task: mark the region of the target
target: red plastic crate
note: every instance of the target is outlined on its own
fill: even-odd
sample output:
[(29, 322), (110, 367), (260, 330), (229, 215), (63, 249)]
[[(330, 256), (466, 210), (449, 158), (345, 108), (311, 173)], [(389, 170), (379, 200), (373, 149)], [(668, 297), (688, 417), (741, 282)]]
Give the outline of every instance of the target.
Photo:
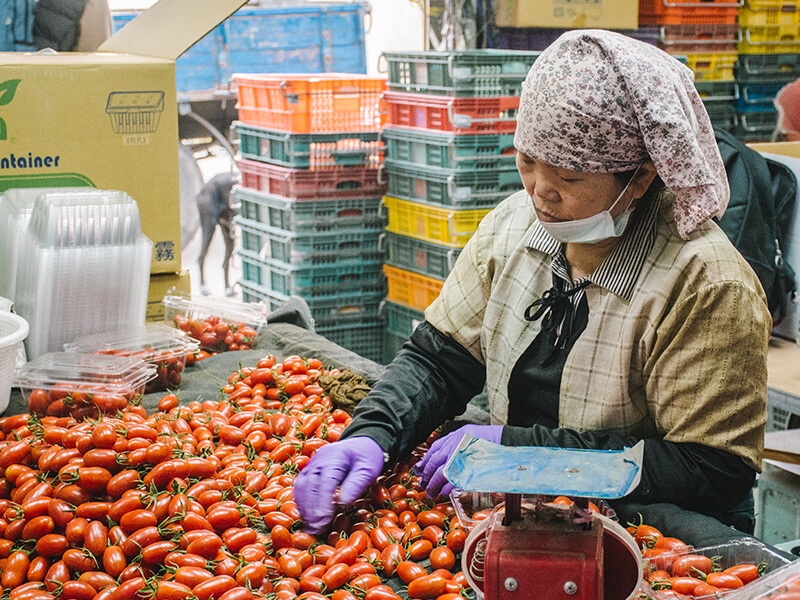
[(299, 200), (311, 200), (358, 197), (375, 197), (383, 195), (387, 190), (386, 184), (379, 182), (378, 169), (373, 167), (353, 166), (343, 166), (335, 169), (322, 171), (313, 171), (306, 169), (293, 169), (241, 158), (237, 158), (236, 163), (241, 172), (241, 183), (243, 187), (277, 196)]
[(639, 7), (639, 25), (701, 24), (736, 24), (741, 2), (733, 2), (729, 0), (711, 0), (700, 3), (695, 0), (640, 0)]
[(514, 133), (516, 127), (516, 115), (520, 100), (519, 96), (496, 97), (455, 97), (408, 93), (386, 92), (384, 96), (389, 116), (386, 125), (440, 131), (452, 131), (464, 134)]
[(233, 79), (237, 87), (238, 100), (237, 105), (239, 120), (248, 124), (297, 133), (358, 132), (378, 131), (382, 124), (381, 95), (386, 86), (386, 78), (352, 74), (234, 74)]

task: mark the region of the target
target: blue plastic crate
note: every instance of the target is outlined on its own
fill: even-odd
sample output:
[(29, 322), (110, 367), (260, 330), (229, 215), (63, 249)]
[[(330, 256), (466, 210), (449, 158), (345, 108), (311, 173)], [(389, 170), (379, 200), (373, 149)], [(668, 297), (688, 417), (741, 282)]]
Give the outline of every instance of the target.
[(439, 206), (465, 208), (484, 208), (493, 207), (513, 193), (523, 188), (519, 173), (516, 167), (504, 168), (499, 167), (493, 170), (461, 171), (401, 165), (387, 158), (383, 163), (388, 181), (388, 195), (399, 199)]
[(273, 196), (241, 186), (235, 186), (233, 192), (240, 205), (240, 217), (282, 230), (300, 233), (317, 233), (347, 229), (382, 229), (385, 225), (385, 220), (380, 214), (381, 198), (340, 198), (299, 201), (288, 198)]
[(445, 279), (452, 269), (462, 249), (444, 246), (409, 237), (387, 232), (384, 237), (388, 253), (386, 262), (398, 268), (416, 272), (434, 278)]
[(366, 261), (337, 265), (313, 265), (309, 267), (300, 267), (269, 259), (263, 259), (244, 250), (238, 250), (237, 253), (242, 262), (243, 279), (284, 295), (296, 295), (310, 298), (335, 297), (347, 291), (354, 295), (377, 293), (385, 289), (385, 282), (382, 270), (382, 263), (375, 261)]
[[(227, 89), (233, 73), (351, 73), (366, 74), (366, 62), (364, 17), (370, 11), (367, 1), (336, 4), (312, 4), (296, 6), (260, 6), (246, 5), (199, 41), (176, 61), (176, 86), (178, 93)], [(140, 11), (114, 11), (113, 16), (113, 28), (115, 32), (137, 16)]]
[(241, 248), (263, 259), (273, 259), (297, 266), (330, 265), (367, 261), (380, 262), (384, 259), (385, 253), (379, 246), (379, 239), (382, 233), (381, 229), (347, 229), (336, 231), (303, 234), (270, 227), (257, 222), (237, 217), (241, 233)]
[(737, 95), (736, 107), (738, 111), (743, 113), (762, 112), (772, 112), (777, 110), (773, 104), (773, 100), (785, 83), (743, 83), (737, 84)]

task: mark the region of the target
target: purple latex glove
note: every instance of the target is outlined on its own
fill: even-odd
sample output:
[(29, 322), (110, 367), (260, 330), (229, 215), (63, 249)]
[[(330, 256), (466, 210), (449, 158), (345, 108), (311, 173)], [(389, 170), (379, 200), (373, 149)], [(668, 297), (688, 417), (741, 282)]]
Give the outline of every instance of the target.
[(444, 467), (465, 434), (468, 433), (475, 437), (499, 444), (501, 440), (503, 425), (466, 425), (433, 442), (421, 461), (415, 467), (416, 473), (420, 475), (420, 486), (424, 488), (430, 498), (434, 498), (441, 494), (449, 494), (454, 487), (446, 478), (443, 473)]
[[(293, 495), (307, 531), (314, 534), (323, 532), (335, 514), (336, 504), (346, 505), (352, 503), (361, 496), (367, 486), (374, 482), (383, 470), (384, 462), (384, 454), (382, 448), (372, 439), (365, 437), (352, 437), (323, 446), (316, 453), (295, 479)], [(338, 498), (333, 498), (338, 488)]]

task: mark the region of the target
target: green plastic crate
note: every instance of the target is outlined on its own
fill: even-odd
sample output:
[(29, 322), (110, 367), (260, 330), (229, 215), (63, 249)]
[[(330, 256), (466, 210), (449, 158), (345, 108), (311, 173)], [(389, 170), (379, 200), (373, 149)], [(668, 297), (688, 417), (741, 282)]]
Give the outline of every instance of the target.
[(386, 158), (384, 166), (389, 186), (388, 195), (399, 199), (439, 206), (465, 208), (480, 208), (493, 207), (513, 193), (524, 188), (518, 170), (514, 167), (475, 171), (460, 171), (401, 165)]
[(330, 341), (374, 362), (383, 363), (384, 353), (383, 347), (385, 334), (385, 325), (379, 320), (356, 321), (342, 323), (335, 320), (324, 322), (315, 322), (315, 331)]
[(520, 96), (523, 81), (540, 52), (487, 49), (477, 50), (414, 52), (384, 52), (383, 56), (388, 64), (388, 88), (393, 91), (455, 96), (487, 97), (510, 96)]
[(357, 198), (341, 198), (300, 201), (268, 194), (240, 186), (233, 186), (234, 194), (240, 205), (240, 217), (286, 231), (303, 232), (320, 232), (333, 231), (345, 228), (357, 228), (380, 229), (385, 226), (385, 220), (380, 215), (381, 197)]
[(737, 113), (736, 119), (735, 136), (744, 141), (769, 141), (776, 126), (778, 121), (778, 114), (776, 110), (769, 112), (759, 112)]
[(787, 83), (800, 77), (800, 54), (788, 53), (746, 54), (740, 52), (734, 72), (737, 81), (748, 83), (753, 82), (773, 82), (782, 81)]
[(382, 263), (378, 261), (361, 261), (347, 264), (325, 265), (316, 265), (300, 267), (270, 259), (264, 259), (245, 250), (236, 250), (242, 262), (243, 279), (285, 295), (295, 295), (312, 298), (333, 297), (347, 291), (354, 295), (377, 293), (385, 288), (384, 277), (382, 271)]
[(384, 128), (381, 134), (386, 143), (386, 157), (396, 163), (406, 166), (417, 166), (450, 169), (459, 171), (515, 167), (516, 156), (513, 133), (494, 134), (463, 135), (422, 131), (413, 131), (396, 128)]
[(462, 249), (439, 245), (410, 237), (387, 232), (384, 239), (388, 254), (386, 262), (398, 268), (416, 272), (423, 275), (441, 279), (446, 279)]
[(237, 217), (236, 221), (240, 226), (242, 249), (265, 259), (272, 259), (298, 266), (305, 266), (369, 261), (382, 262), (386, 253), (379, 248), (379, 240), (383, 229), (348, 229), (314, 233), (305, 233), (291, 232), (270, 227), (250, 220)]
[(233, 127), (238, 135), (240, 143), (240, 154), (246, 158), (286, 167), (319, 170), (341, 165), (379, 165), (383, 157), (383, 145), (379, 140), (379, 132), (354, 132), (311, 134), (299, 134), (265, 128), (234, 121)]
[[(315, 297), (308, 295), (299, 295), (308, 305), (313, 318), (324, 320), (339, 316), (377, 317), (380, 313), (380, 305), (385, 301), (385, 291), (356, 294), (346, 287), (338, 292), (324, 297)], [(272, 312), (289, 300), (289, 295), (273, 291), (255, 282), (242, 279), (239, 282), (244, 298), (251, 302), (260, 302), (268, 306)]]

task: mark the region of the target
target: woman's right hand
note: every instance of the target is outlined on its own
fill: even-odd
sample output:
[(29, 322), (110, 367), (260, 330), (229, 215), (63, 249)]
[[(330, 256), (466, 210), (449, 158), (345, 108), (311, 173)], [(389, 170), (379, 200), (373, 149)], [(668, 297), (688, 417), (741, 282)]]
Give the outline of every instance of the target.
[[(321, 447), (298, 475), (294, 483), (293, 496), (303, 520), (305, 530), (313, 534), (323, 533), (335, 514), (336, 504), (349, 505), (361, 496), (367, 486), (374, 482), (383, 470), (384, 462), (384, 454), (382, 449), (372, 438), (362, 437), (353, 437), (338, 441)], [(334, 497), (338, 488), (338, 498)]]

